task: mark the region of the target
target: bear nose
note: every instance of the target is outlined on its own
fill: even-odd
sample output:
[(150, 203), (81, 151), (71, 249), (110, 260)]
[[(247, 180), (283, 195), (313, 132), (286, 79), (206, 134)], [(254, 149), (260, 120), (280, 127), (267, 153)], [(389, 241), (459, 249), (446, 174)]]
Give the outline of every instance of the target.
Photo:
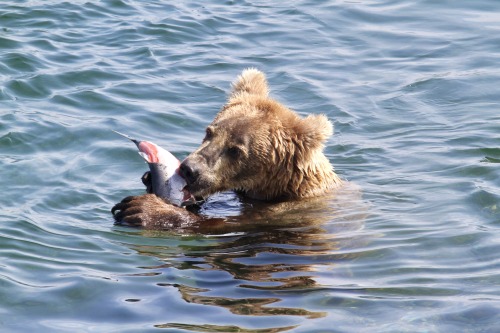
[(192, 184), (193, 183), (198, 179), (199, 173), (199, 172), (196, 167), (192, 165), (193, 164), (188, 161), (190, 160), (186, 160), (181, 163), (179, 171), (180, 171), (180, 175), (185, 179), (188, 184)]

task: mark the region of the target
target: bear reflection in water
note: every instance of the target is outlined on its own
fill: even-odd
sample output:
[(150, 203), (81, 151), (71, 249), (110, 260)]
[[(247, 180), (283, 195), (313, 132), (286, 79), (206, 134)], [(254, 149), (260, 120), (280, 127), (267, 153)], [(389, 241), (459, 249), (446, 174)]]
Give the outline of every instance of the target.
[[(335, 195), (305, 199), (298, 202), (271, 204), (256, 200), (242, 199), (232, 192), (225, 192), (212, 196), (202, 208), (200, 214), (206, 215), (206, 220), (219, 221), (204, 227), (204, 223), (196, 223), (190, 228), (171, 231), (143, 229), (139, 232), (149, 240), (143, 245), (128, 245), (136, 252), (159, 259), (162, 264), (145, 268), (149, 274), (159, 274), (157, 285), (178, 290), (180, 299), (188, 303), (223, 308), (238, 316), (288, 316), (319, 319), (329, 315), (310, 303), (313, 293), (321, 294), (324, 301), (338, 302), (338, 292), (345, 292), (345, 285), (336, 289), (337, 284), (344, 285), (350, 278), (349, 262), (354, 261), (370, 239), (363, 231), (365, 210), (359, 197), (359, 190), (339, 192)], [(203, 328), (208, 332), (231, 331), (230, 327), (207, 324)], [(175, 321), (158, 323), (159, 327), (181, 328), (191, 325)], [(159, 292), (157, 300), (167, 308), (174, 301), (169, 297), (161, 298)], [(276, 327), (276, 332), (290, 330), (293, 326)], [(190, 237), (178, 237), (181, 232), (187, 233)], [(218, 219), (219, 213), (225, 219)], [(167, 290), (164, 295), (172, 295)]]

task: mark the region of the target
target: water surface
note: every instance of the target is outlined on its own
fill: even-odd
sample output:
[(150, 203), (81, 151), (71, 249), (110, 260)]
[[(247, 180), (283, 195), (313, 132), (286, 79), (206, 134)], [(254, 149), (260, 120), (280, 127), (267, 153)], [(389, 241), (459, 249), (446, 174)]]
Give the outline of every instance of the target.
[[(500, 207), (500, 39), (499, 2), (494, 0), (462, 1), (293, 1), (285, 4), (264, 1), (146, 2), (127, 0), (58, 2), (60, 1), (3, 1), (0, 12), (0, 185), (4, 192), (0, 199), (0, 328), (2, 332), (187, 332), (500, 332)], [(339, 174), (362, 189), (363, 201), (335, 198), (271, 219), (238, 220), (239, 211), (248, 208), (227, 193), (212, 200), (209, 211), (235, 220), (231, 232), (204, 234), (147, 231), (113, 225), (110, 208), (125, 196), (144, 193), (139, 177), (146, 167), (132, 146), (110, 130), (116, 130), (161, 144), (183, 159), (203, 138), (204, 129), (224, 103), (231, 82), (246, 67), (257, 67), (267, 73), (272, 95), (301, 114), (324, 113), (335, 123), (336, 134), (327, 143), (326, 153)]]

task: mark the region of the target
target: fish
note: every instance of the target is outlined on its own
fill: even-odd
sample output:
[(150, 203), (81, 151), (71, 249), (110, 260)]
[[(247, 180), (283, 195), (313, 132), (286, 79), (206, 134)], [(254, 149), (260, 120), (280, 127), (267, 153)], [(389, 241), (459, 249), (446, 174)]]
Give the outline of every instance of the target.
[(179, 167), (181, 163), (173, 154), (152, 142), (146, 141), (141, 141), (134, 139), (127, 135), (116, 131), (112, 131), (130, 140), (137, 146), (139, 155), (147, 162), (150, 170), (151, 178), (152, 192), (158, 196), (166, 200), (172, 204), (181, 207), (196, 204), (196, 200), (186, 188), (187, 184), (185, 180), (179, 173)]

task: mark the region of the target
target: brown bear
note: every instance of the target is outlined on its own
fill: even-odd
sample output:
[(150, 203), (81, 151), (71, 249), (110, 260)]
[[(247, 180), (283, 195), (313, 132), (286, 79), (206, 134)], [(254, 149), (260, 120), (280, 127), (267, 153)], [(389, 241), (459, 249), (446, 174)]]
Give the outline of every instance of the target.
[[(264, 74), (256, 69), (248, 69), (243, 71), (234, 84), (230, 95), (226, 104), (207, 128), (205, 137), (200, 147), (186, 158), (180, 166), (180, 172), (187, 182), (187, 189), (195, 196), (205, 198), (219, 191), (234, 190), (248, 198), (274, 202), (294, 201), (323, 195), (339, 188), (343, 182), (335, 173), (331, 164), (323, 153), (324, 143), (333, 132), (332, 123), (323, 115), (312, 115), (302, 118), (286, 107), (268, 96), (268, 85)], [(183, 209), (174, 206), (152, 194), (126, 198), (112, 209), (115, 220), (148, 228), (177, 227), (198, 222), (204, 218)]]

